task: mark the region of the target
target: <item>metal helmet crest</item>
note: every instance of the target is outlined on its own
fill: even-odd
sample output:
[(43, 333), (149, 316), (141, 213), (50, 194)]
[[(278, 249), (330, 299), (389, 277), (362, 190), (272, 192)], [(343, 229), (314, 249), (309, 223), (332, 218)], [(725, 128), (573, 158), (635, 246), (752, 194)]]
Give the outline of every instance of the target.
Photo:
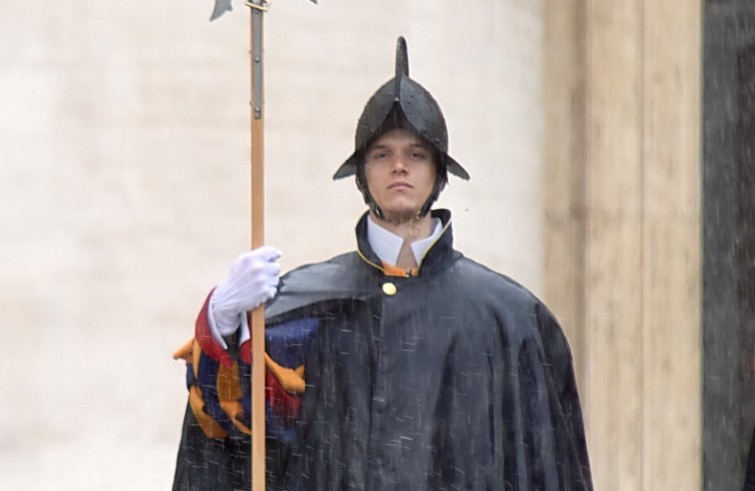
[(420, 213), (425, 214), (436, 199), (447, 181), (447, 172), (468, 180), (469, 175), (460, 164), (448, 154), (448, 133), (444, 117), (438, 103), (426, 89), (409, 77), (407, 46), (404, 37), (399, 37), (397, 41), (394, 78), (382, 85), (369, 99), (358, 121), (355, 137), (355, 150), (339, 168), (332, 178), (336, 180), (353, 175), (357, 175), (357, 183), (365, 196), (365, 202), (381, 217), (381, 212), (370, 196), (363, 178), (362, 167), (366, 150), (380, 135), (399, 126), (408, 127), (426, 140), (437, 151), (439, 171), (435, 189)]

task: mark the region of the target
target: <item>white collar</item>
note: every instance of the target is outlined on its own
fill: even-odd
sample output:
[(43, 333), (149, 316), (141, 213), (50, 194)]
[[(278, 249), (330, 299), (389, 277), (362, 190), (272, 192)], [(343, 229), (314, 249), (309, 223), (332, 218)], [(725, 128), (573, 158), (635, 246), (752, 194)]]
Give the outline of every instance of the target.
[[(373, 250), (380, 259), (394, 266), (396, 265), (401, 248), (404, 242), (403, 238), (389, 231), (373, 221), (373, 219), (368, 214), (367, 231), (367, 239)], [(411, 248), (417, 264), (420, 265), (425, 254), (437, 237), (441, 234), (443, 227), (442, 221), (436, 217), (432, 219), (433, 230), (430, 236), (411, 243)]]

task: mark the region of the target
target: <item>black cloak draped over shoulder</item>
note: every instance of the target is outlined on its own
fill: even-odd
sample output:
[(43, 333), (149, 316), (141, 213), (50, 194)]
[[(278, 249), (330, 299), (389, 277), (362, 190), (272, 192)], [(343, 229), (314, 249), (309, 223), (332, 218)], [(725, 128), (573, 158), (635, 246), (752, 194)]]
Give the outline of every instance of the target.
[[(288, 490), (429, 490), (592, 490), (592, 483), (581, 412), (568, 343), (557, 321), (543, 304), (521, 285), (467, 258), (453, 249), (449, 211), (432, 212), (446, 225), (441, 236), (424, 257), (417, 276), (387, 277), (366, 240), (366, 215), (357, 224), (358, 251), (344, 254), (322, 263), (301, 267), (283, 277), (279, 293), (267, 309), (268, 330), (297, 318), (318, 318), (319, 327), (307, 351), (305, 384), (294, 442), (268, 445), (268, 488)], [(195, 443), (182, 446), (184, 465), (196, 465), (214, 451)], [(184, 428), (184, 443), (192, 432), (190, 421)]]

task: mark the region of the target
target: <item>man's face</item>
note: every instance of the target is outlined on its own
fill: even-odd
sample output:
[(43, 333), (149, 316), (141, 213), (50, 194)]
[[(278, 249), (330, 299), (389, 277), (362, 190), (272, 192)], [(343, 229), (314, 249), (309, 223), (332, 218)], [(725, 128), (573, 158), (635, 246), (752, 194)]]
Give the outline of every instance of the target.
[(410, 131), (398, 128), (387, 132), (380, 137), (369, 147), (365, 157), (365, 177), (370, 194), (381, 209), (388, 221), (400, 223), (410, 220), (416, 217), (433, 190), (437, 172), (432, 149), (421, 139)]

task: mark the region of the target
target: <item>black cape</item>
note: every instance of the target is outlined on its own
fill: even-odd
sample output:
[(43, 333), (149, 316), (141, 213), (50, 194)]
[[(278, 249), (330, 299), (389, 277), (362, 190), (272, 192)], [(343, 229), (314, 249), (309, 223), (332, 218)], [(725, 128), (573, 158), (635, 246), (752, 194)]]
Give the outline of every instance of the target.
[[(568, 344), (559, 325), (546, 307), (521, 285), (465, 257), (453, 249), (449, 212), (434, 211), (447, 227), (425, 257), (417, 277), (387, 277), (381, 269), (380, 262), (366, 241), (366, 215), (357, 226), (358, 251), (294, 270), (283, 278), (279, 294), (267, 309), (268, 329), (302, 316), (320, 319), (320, 327), (308, 352), (306, 382), (296, 440), (289, 445), (268, 440), (268, 489), (298, 490), (591, 490), (592, 484), (581, 413)], [(176, 489), (193, 489), (180, 486), (179, 467), (200, 467), (206, 461), (219, 464), (213, 471), (226, 474), (227, 455), (212, 456), (213, 451), (192, 440), (191, 449), (182, 443)], [(190, 441), (191, 423), (186, 422), (183, 443)], [(248, 463), (248, 450), (240, 458)]]

